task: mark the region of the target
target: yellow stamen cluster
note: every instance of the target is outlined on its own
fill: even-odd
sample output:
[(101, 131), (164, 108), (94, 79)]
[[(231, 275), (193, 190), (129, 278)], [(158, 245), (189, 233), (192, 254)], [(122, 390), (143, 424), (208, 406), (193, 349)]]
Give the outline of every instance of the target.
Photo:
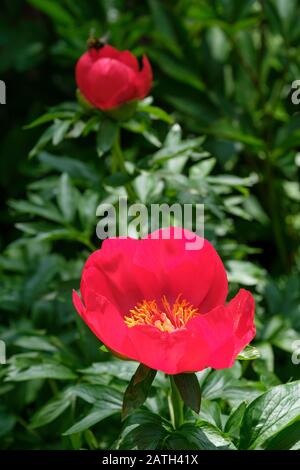
[(151, 301), (144, 300), (136, 305), (133, 309), (130, 310), (130, 315), (124, 317), (124, 321), (129, 328), (139, 325), (149, 325), (154, 326), (164, 332), (172, 332), (179, 329), (185, 328), (185, 326), (190, 319), (199, 313), (198, 309), (196, 308), (186, 300), (182, 299), (179, 294), (172, 307), (165, 296), (161, 297), (160, 305), (158, 305), (156, 300), (149, 300)]

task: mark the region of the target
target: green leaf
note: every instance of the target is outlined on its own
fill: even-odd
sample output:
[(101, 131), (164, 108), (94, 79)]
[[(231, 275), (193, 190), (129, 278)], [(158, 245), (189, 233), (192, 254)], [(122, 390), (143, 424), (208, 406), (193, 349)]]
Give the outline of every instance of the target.
[(265, 148), (265, 143), (262, 139), (252, 135), (248, 134), (242, 130), (234, 128), (232, 125), (226, 122), (215, 122), (212, 128), (202, 129), (203, 134), (210, 134), (218, 138), (226, 140), (230, 140), (243, 143), (251, 147), (256, 150), (260, 150)]
[(21, 213), (28, 215), (35, 215), (59, 223), (64, 224), (64, 220), (62, 216), (54, 204), (48, 203), (46, 207), (46, 205), (38, 205), (28, 201), (17, 200), (19, 201), (10, 201), (9, 204), (12, 208)]
[(10, 432), (13, 428), (16, 422), (16, 417), (12, 414), (5, 410), (5, 408), (0, 408), (0, 437), (4, 436)]
[(84, 121), (80, 120), (77, 120), (73, 125), (72, 129), (68, 132), (67, 137), (75, 139), (80, 137), (83, 133), (84, 130), (86, 126), (86, 124)]
[(167, 134), (164, 142), (164, 146), (168, 148), (173, 148), (179, 145), (182, 139), (182, 130), (181, 126), (177, 123), (175, 123), (170, 129)]
[(142, 134), (146, 140), (156, 147), (160, 148), (162, 144), (153, 130), (146, 129)]
[(134, 179), (133, 184), (136, 193), (139, 199), (139, 201), (145, 204), (153, 199), (157, 198), (157, 196), (161, 194), (164, 186), (163, 182), (159, 180), (157, 176), (156, 176), (151, 173), (142, 172), (139, 176)]
[(90, 132), (95, 131), (97, 131), (99, 127), (100, 117), (99, 115), (95, 115), (97, 116), (92, 116), (85, 124), (85, 126), (82, 133), (83, 136), (87, 136)]
[(87, 415), (76, 423), (63, 434), (66, 435), (77, 433), (90, 428), (90, 427), (108, 417), (118, 413), (121, 411), (122, 401), (122, 394), (118, 391), (110, 387), (97, 387), (85, 384), (81, 384), (75, 387), (72, 391), (76, 396), (79, 396), (86, 401), (90, 403), (94, 403), (94, 405)]
[(56, 399), (52, 400), (44, 406), (37, 411), (34, 415), (31, 421), (30, 428), (33, 429), (44, 426), (49, 423), (53, 421), (63, 413), (71, 404), (71, 400), (64, 395), (63, 397)]
[(85, 231), (89, 232), (95, 227), (96, 223), (96, 210), (99, 203), (99, 195), (95, 192), (88, 189), (79, 199), (78, 204), (78, 211), (81, 224)]
[(160, 33), (163, 37), (165, 42), (166, 40), (170, 47), (174, 47), (176, 49), (178, 46), (177, 42), (177, 38), (175, 32), (167, 10), (160, 1), (156, 0), (148, 0), (149, 5), (152, 15), (155, 27)]
[(149, 368), (143, 364), (140, 364), (137, 369), (130, 382), (125, 392), (123, 402), (122, 415), (123, 419), (125, 418), (137, 408), (141, 406), (146, 400), (152, 383), (154, 379), (156, 374), (155, 370)]
[(158, 63), (159, 67), (163, 70), (165, 74), (178, 81), (188, 85), (188, 86), (200, 91), (204, 90), (205, 86), (203, 82), (199, 77), (199, 75), (192, 70), (185, 64), (184, 64), (170, 55), (163, 52), (153, 51), (152, 49), (151, 54), (151, 59)]
[(201, 407), (199, 415), (200, 419), (206, 421), (219, 428), (222, 429), (222, 415), (220, 406), (217, 401), (216, 401), (201, 399)]
[(35, 127), (39, 126), (48, 122), (53, 121), (56, 119), (71, 118), (74, 116), (74, 112), (70, 111), (58, 111), (56, 112), (50, 112), (43, 115), (36, 119), (32, 122), (24, 127), (26, 129), (31, 129)]
[(40, 351), (56, 352), (57, 350), (58, 349), (45, 338), (37, 336), (22, 336), (15, 341), (14, 344), (20, 347), (31, 350)]
[(176, 385), (179, 391), (180, 395), (186, 406), (190, 408), (198, 414), (200, 410), (201, 400), (201, 391), (199, 383), (197, 378), (195, 374), (191, 373), (183, 373), (181, 374), (177, 374), (173, 376)]
[(254, 219), (258, 221), (263, 225), (267, 225), (269, 222), (269, 218), (268, 216), (262, 207), (258, 199), (253, 195), (249, 195), (245, 200), (243, 204), (245, 209)]
[(252, 263), (248, 261), (238, 260), (231, 260), (227, 262), (228, 269), (228, 276), (230, 281), (247, 286), (255, 286), (259, 283), (263, 284), (266, 278), (266, 274), (265, 270), (260, 267), (256, 264)]
[(222, 185), (247, 187), (251, 187), (252, 186), (258, 182), (258, 178), (256, 174), (252, 173), (247, 177), (243, 178), (228, 174), (224, 175), (211, 176), (207, 178), (207, 181), (214, 184), (215, 183)]
[(283, 325), (281, 328), (274, 337), (271, 338), (271, 343), (275, 345), (277, 347), (283, 350), (288, 352), (293, 353), (295, 352), (295, 348), (294, 345), (296, 341), (300, 341), (300, 333), (292, 328), (285, 328)]
[(251, 360), (258, 359), (260, 356), (258, 349), (253, 346), (248, 345), (243, 351), (241, 351), (237, 357), (238, 360)]
[(76, 378), (76, 375), (68, 368), (63, 365), (55, 363), (47, 364), (42, 364), (34, 365), (23, 371), (18, 369), (13, 368), (9, 368), (7, 376), (5, 380), (8, 381), (20, 382), (25, 381), (39, 379), (45, 379), (68, 380), (72, 380)]
[(57, 198), (58, 204), (65, 219), (68, 223), (72, 222), (74, 218), (76, 212), (77, 200), (77, 193), (76, 193), (69, 176), (64, 172), (60, 178), (58, 189)]
[(56, 146), (60, 144), (63, 140), (67, 133), (71, 125), (71, 121), (63, 120), (65, 121), (60, 120), (56, 120), (54, 123), (53, 128), (52, 142), (54, 146)]
[(119, 441), (117, 449), (122, 450), (135, 449), (142, 450), (151, 450), (160, 449), (163, 438), (167, 435), (166, 430), (162, 427), (161, 423), (153, 423), (149, 423), (141, 424), (125, 434), (125, 436)]
[(288, 384), (276, 386), (253, 401), (246, 409), (242, 423), (241, 432), (240, 449), (256, 449), (262, 447), (266, 441), (296, 420), (300, 418), (300, 381), (296, 381)]
[[(202, 421), (196, 424), (186, 423), (180, 429), (174, 432), (167, 444), (169, 447), (170, 443), (172, 449), (180, 449), (191, 450), (195, 449), (204, 450), (220, 450), (235, 449), (234, 445), (229, 438), (216, 427), (209, 423)], [(179, 436), (182, 439), (181, 443), (181, 447), (174, 446), (174, 442)], [(185, 440), (185, 445), (183, 444)]]
[[(60, 266), (60, 260), (59, 255), (49, 255), (40, 260), (36, 264), (35, 269), (32, 274), (27, 277), (24, 284), (24, 291), (22, 296), (22, 300), (25, 306), (30, 307), (34, 301), (36, 299), (44, 292), (47, 290), (49, 282), (54, 278), (58, 271)], [(43, 282), (40, 281), (43, 279)]]
[(30, 4), (44, 13), (57, 22), (66, 25), (70, 25), (73, 23), (73, 19), (69, 12), (58, 3), (51, 0), (27, 0)]
[(94, 376), (96, 377), (101, 375), (106, 375), (119, 378), (119, 379), (127, 381), (131, 379), (132, 376), (136, 370), (136, 363), (129, 361), (122, 361), (119, 360), (115, 361), (106, 361), (102, 363), (94, 363), (89, 368), (79, 370), (84, 374), (90, 376)]
[(208, 158), (192, 166), (190, 170), (190, 177), (193, 179), (203, 179), (209, 175), (213, 169), (216, 163), (216, 159), (214, 158)]
[(255, 398), (263, 392), (264, 388), (260, 383), (252, 382), (241, 377), (241, 373), (242, 371), (240, 362), (236, 361), (233, 367), (229, 369), (219, 370), (213, 371), (206, 377), (201, 385), (202, 397), (209, 400), (222, 399), (230, 400), (237, 405), (241, 403), (244, 400), (251, 400)]
[(117, 134), (118, 127), (118, 123), (109, 118), (105, 118), (100, 124), (99, 130), (97, 134), (97, 152), (99, 157), (100, 157), (110, 150), (113, 144)]
[(89, 164), (69, 157), (61, 156), (56, 156), (51, 154), (47, 152), (41, 152), (38, 157), (39, 160), (48, 167), (56, 170), (59, 172), (63, 172), (68, 173), (71, 177), (88, 181), (98, 185), (100, 181), (99, 177), (96, 173), (94, 168)]
[(162, 425), (162, 419), (159, 415), (142, 408), (138, 410), (129, 416), (126, 422), (126, 426), (122, 432), (116, 446), (117, 449), (137, 449), (146, 450), (161, 448), (163, 438), (167, 436), (167, 433), (165, 429)]
[(173, 124), (174, 121), (172, 117), (166, 112), (162, 109), (158, 107), (144, 104), (142, 101), (138, 106), (138, 111), (144, 112), (148, 114), (149, 114), (150, 118), (155, 119), (157, 119), (168, 123), (169, 124)]
[(284, 429), (268, 441), (266, 448), (266, 450), (290, 450), (288, 449), (296, 450), (300, 450), (300, 419)]
[(63, 435), (68, 435), (81, 432), (89, 428), (108, 417), (116, 413), (120, 410), (116, 410), (99, 408), (95, 406), (85, 417), (77, 422), (63, 433)]
[(122, 405), (122, 393), (112, 387), (97, 385), (92, 384), (81, 383), (69, 388), (69, 391), (72, 395), (80, 398), (88, 403), (97, 405), (99, 409), (99, 407), (103, 406), (120, 410)]
[(237, 441), (239, 439), (241, 423), (247, 406), (246, 402), (242, 401), (240, 404), (230, 415), (227, 421), (224, 429), (225, 433), (230, 435), (232, 439), (234, 437)]
[(54, 133), (56, 129), (54, 124), (51, 125), (51, 126), (47, 128), (41, 136), (36, 144), (31, 150), (29, 154), (29, 158), (32, 158), (38, 154), (41, 150), (45, 148), (48, 143), (52, 140)]
[(190, 139), (168, 147), (163, 146), (160, 150), (156, 152), (151, 159), (151, 163), (163, 162), (167, 160), (176, 156), (181, 156), (190, 150), (199, 149), (204, 140), (204, 137), (199, 137), (194, 139)]

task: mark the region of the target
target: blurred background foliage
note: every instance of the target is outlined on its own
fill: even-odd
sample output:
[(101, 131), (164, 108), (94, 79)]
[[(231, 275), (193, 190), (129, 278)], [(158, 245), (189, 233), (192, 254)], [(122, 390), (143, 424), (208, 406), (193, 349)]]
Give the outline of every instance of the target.
[[(291, 362), (294, 341), (300, 338), (300, 215), (299, 211), (300, 123), (298, 107), (291, 102), (291, 83), (300, 77), (300, 2), (296, 0), (165, 0), (94, 0), (73, 2), (69, 0), (3, 0), (0, 24), (0, 77), (7, 84), (7, 104), (0, 108), (2, 135), (0, 143), (1, 228), (0, 239), (0, 338), (6, 342), (8, 364), (0, 366), (0, 448), (208, 448), (296, 448), (300, 440), (299, 413), (279, 423), (267, 423), (274, 433), (254, 434), (255, 422), (250, 408), (253, 399), (264, 393), (276, 394), (276, 385), (300, 378), (299, 367)], [(186, 429), (174, 432), (167, 422), (166, 383), (162, 374), (154, 381), (153, 393), (144, 408), (121, 425), (119, 413), (122, 393), (136, 366), (131, 363), (116, 363), (99, 348), (99, 343), (80, 321), (71, 303), (71, 288), (78, 288), (83, 261), (99, 243), (95, 234), (97, 204), (104, 201), (117, 201), (119, 194), (125, 194), (129, 184), (133, 186), (136, 199), (145, 202), (200, 202), (205, 204), (205, 233), (219, 251), (227, 267), (232, 293), (243, 286), (252, 290), (257, 300), (257, 344), (262, 358), (252, 363), (237, 363), (232, 370), (199, 373), (203, 391), (203, 403), (199, 421), (185, 424)], [(127, 163), (126, 170), (111, 174), (110, 146), (99, 117), (86, 115), (76, 102), (74, 72), (75, 61), (86, 50), (86, 41), (91, 31), (98, 36), (106, 36), (111, 44), (120, 49), (130, 49), (137, 55), (148, 54), (154, 69), (153, 103), (148, 99), (141, 103), (135, 117), (123, 125), (122, 142)], [(261, 413), (273, 397), (263, 395), (258, 404)]]

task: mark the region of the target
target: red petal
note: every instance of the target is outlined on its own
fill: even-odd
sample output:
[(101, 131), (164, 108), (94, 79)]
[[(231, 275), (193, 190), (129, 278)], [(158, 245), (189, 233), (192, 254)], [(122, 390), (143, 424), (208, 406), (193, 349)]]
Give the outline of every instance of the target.
[(158, 276), (145, 266), (134, 263), (137, 248), (141, 241), (128, 238), (125, 239), (115, 238), (104, 240), (101, 250), (97, 250), (90, 256), (83, 269), (81, 285), (80, 289), (84, 300), (86, 296), (86, 289), (92, 290), (96, 293), (105, 297), (116, 306), (124, 315), (128, 314), (129, 310), (149, 295), (153, 298), (161, 296), (161, 287), (158, 281)]
[(231, 300), (227, 306), (219, 306), (206, 314), (197, 316), (190, 320), (187, 326), (188, 330), (193, 332), (199, 335), (199, 344), (203, 341), (208, 345), (210, 352), (209, 358), (206, 366), (218, 369), (227, 368), (232, 366), (237, 356), (242, 350), (252, 340), (255, 335), (254, 314), (254, 299), (251, 293), (242, 288), (237, 295)]
[(76, 81), (77, 85), (79, 89), (87, 100), (88, 99), (91, 103), (92, 95), (88, 81), (89, 72), (95, 61), (95, 58), (88, 52), (87, 52), (81, 56), (76, 65), (75, 73)]
[[(86, 297), (84, 307), (80, 298), (76, 292), (73, 292), (73, 302), (76, 309), (82, 318), (97, 337), (110, 349), (120, 354), (131, 358), (135, 354), (135, 349), (128, 338), (129, 330), (116, 308), (104, 297), (96, 295), (92, 291), (88, 291)], [(128, 354), (124, 354), (125, 350)]]
[(139, 64), (137, 59), (130, 51), (126, 50), (124, 51), (120, 51), (118, 56), (118, 60), (132, 69), (136, 72), (138, 72), (139, 68)]
[[(172, 303), (179, 294), (199, 309), (201, 313), (205, 313), (218, 305), (225, 303), (228, 291), (228, 285), (226, 273), (222, 262), (216, 251), (210, 243), (191, 232), (180, 228), (172, 227), (169, 229), (160, 230), (149, 235), (148, 237), (158, 237), (158, 239), (145, 240), (139, 251), (140, 259), (136, 256), (135, 261), (148, 266), (148, 268), (158, 273), (164, 293)], [(168, 235), (170, 239), (163, 239)]]
[(98, 51), (98, 58), (112, 58), (117, 59), (119, 55), (119, 51), (115, 48), (113, 46), (106, 44), (108, 45), (105, 45), (101, 48)]
[(138, 97), (142, 99), (143, 98), (148, 95), (149, 92), (152, 86), (153, 78), (152, 68), (148, 59), (146, 56), (143, 56), (142, 61), (143, 65), (142, 69), (138, 74), (137, 79)]
[(129, 335), (130, 341), (136, 346), (136, 354), (132, 358), (146, 365), (151, 368), (162, 371), (168, 374), (176, 374), (184, 372), (191, 372), (201, 370), (205, 368), (208, 361), (209, 351), (208, 345), (203, 341), (199, 343), (199, 337), (187, 330), (178, 330), (172, 333), (162, 332), (156, 328), (151, 326), (136, 326), (129, 329)]
[[(103, 296), (116, 305), (123, 315), (128, 314), (129, 310), (143, 300), (159, 300), (164, 294), (172, 304), (180, 293), (183, 298), (189, 301), (203, 313), (225, 302), (227, 294), (227, 277), (222, 263), (212, 245), (189, 232), (178, 229), (172, 229), (169, 240), (165, 239), (161, 240), (148, 238), (140, 240), (118, 238), (105, 240), (101, 249), (91, 255), (84, 268), (82, 276), (81, 293), (85, 301), (85, 285), (98, 294)], [(200, 250), (186, 250), (187, 244), (191, 245), (191, 235), (200, 243), (204, 243)], [(157, 232), (161, 236), (167, 234), (166, 230)], [(176, 239), (179, 235), (182, 239)]]
[(124, 102), (134, 99), (136, 95), (135, 80), (135, 74), (132, 69), (125, 65), (115, 59), (103, 58), (95, 62), (88, 72), (87, 81), (88, 96), (92, 98), (92, 103), (96, 106), (102, 109), (110, 109), (118, 106)]
[(200, 315), (189, 322), (187, 329), (179, 330), (173, 333), (162, 332), (154, 327), (150, 326), (137, 326), (129, 329), (123, 321), (122, 317), (115, 307), (103, 297), (96, 295), (91, 291), (86, 293), (87, 301), (86, 309), (83, 305), (77, 293), (73, 293), (73, 302), (83, 319), (95, 334), (107, 347), (121, 355), (145, 364), (149, 367), (170, 374), (199, 371), (207, 367), (219, 369), (227, 368), (232, 366), (238, 354), (253, 338), (255, 334), (255, 327), (253, 322), (254, 312), (254, 300), (250, 293), (242, 289), (238, 294), (226, 307), (220, 306), (205, 315)]
[(200, 355), (197, 361), (198, 370), (203, 369), (208, 359), (208, 350), (204, 343), (199, 344), (197, 336), (188, 334), (186, 329), (171, 334), (162, 332), (154, 327), (148, 326), (139, 326), (132, 328), (128, 328), (125, 324), (120, 314), (117, 310), (108, 300), (101, 296), (96, 295), (91, 291), (86, 291), (87, 305), (85, 307), (77, 293), (73, 291), (73, 302), (75, 307), (82, 318), (93, 332), (109, 349), (123, 357), (138, 361), (154, 369), (162, 371), (169, 374), (174, 374), (183, 372), (196, 370), (194, 358), (196, 349)]
[(94, 106), (104, 110), (112, 109), (130, 101), (146, 96), (152, 84), (152, 72), (151, 67), (147, 58), (143, 56), (143, 68), (139, 72), (139, 65), (135, 56), (129, 51), (119, 51), (111, 46), (107, 45), (98, 50), (92, 49), (81, 56), (77, 63), (75, 72), (77, 85), (84, 97)]
[(73, 290), (72, 295), (73, 304), (80, 316), (83, 317), (83, 316), (85, 312), (85, 307), (83, 304), (81, 299), (78, 294), (75, 290)]

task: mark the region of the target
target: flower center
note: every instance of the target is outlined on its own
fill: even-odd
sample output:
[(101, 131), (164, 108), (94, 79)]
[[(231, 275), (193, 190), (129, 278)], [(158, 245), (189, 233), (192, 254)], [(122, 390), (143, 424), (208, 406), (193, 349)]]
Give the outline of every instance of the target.
[(157, 304), (156, 300), (149, 300), (151, 301), (144, 300), (136, 305), (133, 309), (130, 310), (130, 315), (124, 317), (125, 324), (130, 328), (139, 325), (149, 325), (154, 326), (160, 330), (166, 332), (172, 332), (176, 330), (185, 328), (188, 321), (193, 317), (199, 313), (198, 309), (196, 308), (186, 300), (181, 298), (181, 293), (172, 305), (170, 304), (165, 296), (161, 297), (160, 305)]

